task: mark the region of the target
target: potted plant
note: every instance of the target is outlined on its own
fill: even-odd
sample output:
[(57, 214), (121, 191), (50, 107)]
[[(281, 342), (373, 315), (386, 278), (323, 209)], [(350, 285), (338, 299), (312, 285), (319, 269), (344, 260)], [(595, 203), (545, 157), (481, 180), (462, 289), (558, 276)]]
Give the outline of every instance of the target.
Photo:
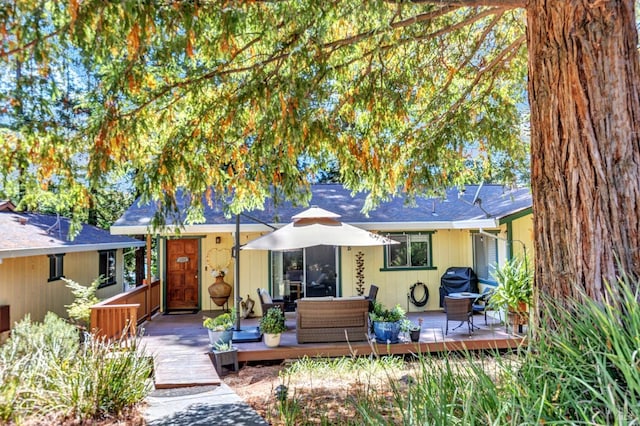
[(268, 309), (265, 315), (260, 320), (260, 329), (264, 335), (264, 341), (267, 347), (277, 347), (280, 342), (281, 333), (286, 331), (284, 312), (278, 307), (273, 307)]
[[(421, 325), (415, 323), (406, 318), (402, 320), (401, 327), (401, 331), (408, 334), (410, 338), (411, 342), (418, 342), (420, 337)], [(418, 321), (421, 322), (421, 320)]]
[(505, 310), (513, 315), (525, 316), (528, 309), (532, 302), (533, 290), (533, 273), (525, 261), (519, 258), (513, 258), (500, 267), (496, 269), (494, 276), (498, 283), (489, 300), (489, 306), (493, 309), (500, 309)]
[(228, 313), (224, 313), (212, 318), (207, 316), (203, 321), (203, 325), (208, 331), (210, 343), (211, 347), (215, 347), (218, 343), (228, 344), (232, 338), (233, 334), (233, 328), (235, 321), (235, 309), (233, 309)]
[(215, 367), (217, 372), (219, 376), (223, 375), (222, 367), (232, 365), (232, 370), (237, 372), (239, 369), (237, 357), (237, 348), (232, 346), (231, 342), (228, 343), (218, 342), (213, 346), (213, 358)]
[(369, 314), (369, 316), (374, 334), (378, 343), (398, 343), (399, 339), (399, 334), (401, 330), (403, 322), (405, 318), (405, 312), (399, 304), (390, 309), (386, 308), (378, 301), (374, 301), (372, 310)]

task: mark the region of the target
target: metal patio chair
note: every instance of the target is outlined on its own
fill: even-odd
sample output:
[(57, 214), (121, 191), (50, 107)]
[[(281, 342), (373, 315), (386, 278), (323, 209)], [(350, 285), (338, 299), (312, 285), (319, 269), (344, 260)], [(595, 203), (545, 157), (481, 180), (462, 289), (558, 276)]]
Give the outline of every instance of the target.
[(446, 315), (446, 328), (445, 335), (448, 335), (448, 325), (449, 321), (460, 321), (460, 324), (452, 330), (454, 330), (462, 326), (465, 321), (468, 324), (469, 334), (473, 334), (473, 311), (472, 300), (467, 298), (457, 298), (445, 296), (444, 301), (444, 307)]

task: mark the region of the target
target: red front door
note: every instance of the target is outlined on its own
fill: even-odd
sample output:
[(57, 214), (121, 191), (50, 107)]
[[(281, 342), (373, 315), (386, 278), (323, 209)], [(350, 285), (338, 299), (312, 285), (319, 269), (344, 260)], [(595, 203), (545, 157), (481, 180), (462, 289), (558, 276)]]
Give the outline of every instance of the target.
[(196, 239), (173, 239), (167, 240), (166, 249), (167, 247), (166, 266), (167, 273), (166, 292), (167, 310), (199, 310), (199, 300), (198, 296), (199, 292), (198, 267), (199, 263), (199, 241)]

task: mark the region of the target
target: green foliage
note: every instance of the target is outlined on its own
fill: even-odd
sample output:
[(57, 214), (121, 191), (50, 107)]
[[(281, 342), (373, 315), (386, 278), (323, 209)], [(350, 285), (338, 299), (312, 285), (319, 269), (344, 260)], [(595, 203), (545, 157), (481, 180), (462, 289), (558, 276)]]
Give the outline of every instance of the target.
[(401, 326), (401, 331), (404, 332), (417, 331), (421, 329), (421, 326), (413, 322), (407, 318), (405, 318), (400, 321), (402, 321)]
[(263, 333), (270, 334), (278, 334), (286, 331), (285, 318), (282, 310), (277, 307), (271, 307), (267, 311), (260, 320), (260, 329)]
[(404, 310), (399, 304), (390, 309), (386, 308), (378, 301), (374, 301), (372, 310), (369, 314), (370, 320), (373, 322), (394, 322), (399, 321), (405, 319), (406, 312)]
[(223, 352), (232, 350), (233, 348), (232, 344), (230, 342), (226, 343), (221, 341), (219, 341), (215, 343), (213, 347), (215, 351)]
[(91, 307), (101, 300), (95, 295), (102, 278), (96, 278), (88, 287), (66, 278), (62, 278), (66, 285), (71, 291), (75, 298), (71, 304), (66, 306), (69, 318), (87, 329), (90, 324)]
[(203, 321), (203, 325), (204, 327), (213, 331), (220, 331), (231, 330), (235, 324), (236, 318), (236, 313), (235, 308), (228, 313), (223, 313), (213, 318), (209, 317), (205, 317)]
[(9, 354), (14, 358), (22, 358), (41, 351), (41, 348), (47, 348), (47, 355), (62, 362), (70, 359), (74, 356), (78, 349), (79, 341), (78, 330), (63, 319), (49, 311), (45, 316), (43, 323), (32, 322), (28, 314), (23, 320), (16, 322), (11, 332), (11, 337), (5, 346), (0, 346), (0, 350), (3, 355)]
[(619, 425), (637, 423), (640, 419), (640, 372), (638, 356), (640, 329), (640, 306), (638, 302), (639, 281), (623, 274), (615, 284), (607, 285), (605, 301), (597, 302), (583, 295), (565, 308), (546, 297), (544, 305), (549, 307), (541, 314), (553, 324), (553, 331), (540, 334), (526, 360), (508, 383), (513, 394), (513, 403), (522, 413), (522, 423), (534, 424), (551, 423), (565, 418), (572, 419), (574, 423)]
[(523, 425), (556, 424), (621, 425), (636, 424), (640, 419), (640, 372), (638, 357), (638, 337), (640, 333), (640, 306), (637, 302), (639, 282), (623, 275), (615, 287), (607, 287), (607, 301), (598, 302), (584, 296), (574, 301), (568, 308), (552, 300), (545, 300), (543, 316), (549, 319), (553, 327), (536, 336), (529, 336), (530, 348), (520, 348), (514, 355), (502, 356), (496, 353), (490, 357), (478, 356), (468, 353), (457, 359), (454, 354), (447, 354), (441, 359), (425, 355), (419, 356), (419, 368), (406, 387), (396, 381), (389, 382), (393, 385), (393, 399), (384, 411), (374, 404), (369, 396), (356, 400), (355, 405), (362, 417), (362, 424), (430, 424)]
[[(443, 8), (424, 2), (319, 2), (315, 0), (235, 3), (222, 7), (214, 2), (64, 2), (42, 0), (17, 2), (1, 12), (6, 31), (6, 54), (0, 57), (8, 81), (0, 99), (0, 109), (7, 111), (6, 126), (0, 129), (0, 168), (7, 183), (17, 174), (28, 203), (36, 204), (42, 188), (57, 185), (56, 198), (76, 216), (85, 213), (97, 188), (132, 171), (134, 191), (144, 200), (158, 200), (164, 211), (155, 220), (160, 225), (177, 209), (175, 194), (181, 187), (193, 194), (186, 209), (190, 221), (201, 219), (203, 203), (220, 203), (229, 214), (262, 207), (267, 197), (307, 202), (309, 181), (337, 177), (352, 190), (371, 190), (366, 209), (400, 191), (419, 194), (498, 175), (513, 179), (511, 172), (527, 154), (527, 144), (521, 141), (519, 104), (524, 102), (526, 62), (523, 11), (513, 8), (468, 8), (450, 4)], [(494, 171), (496, 163), (504, 172)]]
[(28, 317), (17, 323), (10, 338), (0, 349), (0, 381), (3, 385), (0, 389), (0, 419), (5, 422), (21, 422), (31, 420), (37, 423), (58, 423), (65, 419), (75, 418), (81, 421), (118, 414), (123, 410), (140, 402), (151, 389), (150, 375), (152, 370), (152, 363), (135, 341), (126, 346), (95, 340), (90, 336), (81, 346), (79, 342), (77, 328), (49, 312), (42, 324), (31, 322)]
[(533, 271), (526, 261), (522, 259), (514, 257), (495, 270), (494, 275), (498, 285), (493, 292), (489, 302), (492, 308), (497, 309), (504, 309), (511, 308), (515, 310), (521, 302), (529, 306), (532, 304), (533, 290)]

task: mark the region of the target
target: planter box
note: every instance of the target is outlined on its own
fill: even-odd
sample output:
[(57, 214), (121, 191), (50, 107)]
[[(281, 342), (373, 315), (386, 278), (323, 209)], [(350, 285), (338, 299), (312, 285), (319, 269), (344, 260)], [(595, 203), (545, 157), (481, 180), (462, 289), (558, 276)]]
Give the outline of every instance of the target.
[(213, 362), (217, 372), (218, 376), (222, 377), (223, 375), (222, 366), (233, 366), (228, 368), (235, 372), (239, 371), (238, 359), (237, 354), (237, 349), (234, 349), (226, 351), (214, 351), (211, 353)]

